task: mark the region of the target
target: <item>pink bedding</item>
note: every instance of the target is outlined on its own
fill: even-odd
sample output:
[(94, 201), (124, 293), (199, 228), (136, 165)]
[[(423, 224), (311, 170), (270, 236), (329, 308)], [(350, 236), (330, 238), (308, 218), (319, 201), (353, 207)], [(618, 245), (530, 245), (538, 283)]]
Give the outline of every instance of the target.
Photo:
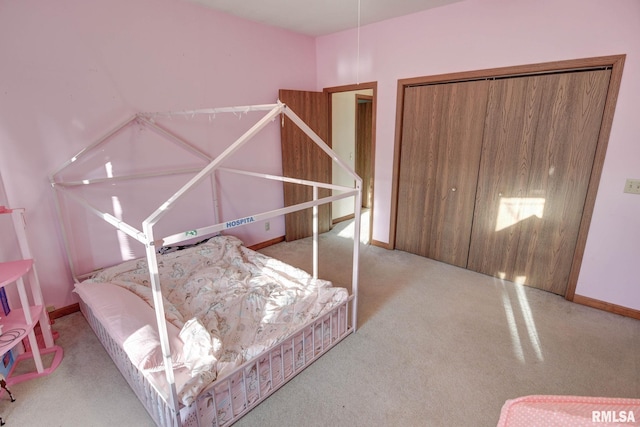
[[(320, 279), (314, 279), (304, 271), (245, 248), (239, 239), (231, 236), (218, 236), (200, 245), (158, 256), (158, 263), (177, 388), (179, 399), (187, 406), (192, 403), (201, 390), (221, 376), (285, 339), (301, 327), (329, 312), (348, 298), (347, 290)], [(155, 378), (157, 389), (164, 389), (163, 379), (164, 373), (146, 259), (126, 261), (117, 266), (102, 270), (91, 279), (76, 285), (75, 290), (127, 353), (135, 366), (147, 375)]]
[(506, 401), (501, 411), (498, 427), (529, 427), (546, 426), (550, 427), (563, 426), (571, 427), (630, 426), (640, 426), (640, 399), (542, 395), (532, 395)]

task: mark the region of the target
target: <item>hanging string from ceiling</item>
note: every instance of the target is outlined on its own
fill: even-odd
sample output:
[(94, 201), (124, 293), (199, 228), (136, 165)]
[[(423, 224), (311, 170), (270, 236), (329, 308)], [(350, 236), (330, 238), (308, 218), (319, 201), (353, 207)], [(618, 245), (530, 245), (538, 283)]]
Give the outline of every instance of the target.
[(360, 70), (360, 37), (361, 15), (361, 0), (358, 0), (357, 21), (357, 52), (356, 75), (356, 84), (360, 85), (360, 78), (359, 74)]

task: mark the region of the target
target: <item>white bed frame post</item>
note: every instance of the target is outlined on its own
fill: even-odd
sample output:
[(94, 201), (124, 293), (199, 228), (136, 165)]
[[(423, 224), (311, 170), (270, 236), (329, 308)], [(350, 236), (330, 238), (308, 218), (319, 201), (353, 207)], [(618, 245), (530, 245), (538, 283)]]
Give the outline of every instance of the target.
[[(312, 207), (313, 217), (313, 278), (316, 279), (318, 278), (318, 264), (319, 248), (318, 250), (319, 242), (319, 224), (318, 213), (319, 209), (317, 204)], [(313, 198), (314, 202), (318, 200), (318, 186), (314, 184), (313, 189)]]
[(220, 222), (221, 215), (220, 210), (219, 200), (218, 181), (218, 170), (216, 169), (211, 175), (212, 186), (213, 206), (214, 221), (216, 224)]
[(226, 150), (213, 160), (148, 217), (143, 222), (143, 231), (147, 239), (146, 251), (156, 314), (158, 330), (163, 356), (167, 381), (170, 386), (169, 403), (174, 409), (179, 417), (179, 403), (171, 358), (171, 352), (165, 319), (165, 315), (157, 261), (157, 255), (154, 242), (153, 227), (176, 202), (183, 195), (208, 176), (213, 173), (220, 164), (256, 134), (281, 112), (281, 105), (276, 105), (260, 120), (232, 144)]
[(169, 406), (173, 408), (178, 417), (180, 413), (179, 408), (179, 404), (171, 355), (171, 351), (165, 317), (165, 313), (160, 281), (156, 248), (153, 239), (153, 223), (145, 221), (143, 221), (143, 231), (148, 239), (145, 247), (147, 258), (154, 304), (158, 329), (158, 334), (162, 351), (165, 370), (165, 376), (170, 387), (169, 394)]
[[(353, 177), (355, 184), (356, 193), (354, 199), (355, 206), (354, 207), (355, 214), (354, 223), (354, 234), (352, 290), (354, 296), (352, 316), (352, 324), (354, 331), (357, 329), (357, 297), (359, 274), (360, 225), (361, 221), (362, 191), (362, 178), (357, 175), (354, 170), (337, 155), (304, 121), (291, 110), (285, 106), (283, 112), (302, 130), (335, 162), (345, 171)], [(316, 268), (317, 258), (316, 250), (317, 240), (317, 233), (314, 228), (314, 269)], [(316, 212), (317, 206), (314, 206), (314, 227), (317, 226), (316, 219)], [(317, 194), (317, 189), (314, 185), (314, 201), (316, 200)]]
[(353, 297), (352, 312), (352, 324), (354, 332), (357, 330), (357, 318), (358, 296), (359, 270), (359, 259), (360, 243), (361, 221), (362, 193), (361, 191), (362, 179), (356, 175), (356, 188), (359, 190), (354, 198), (354, 207), (355, 215), (354, 220), (353, 243), (354, 244), (353, 251), (352, 283), (352, 293)]

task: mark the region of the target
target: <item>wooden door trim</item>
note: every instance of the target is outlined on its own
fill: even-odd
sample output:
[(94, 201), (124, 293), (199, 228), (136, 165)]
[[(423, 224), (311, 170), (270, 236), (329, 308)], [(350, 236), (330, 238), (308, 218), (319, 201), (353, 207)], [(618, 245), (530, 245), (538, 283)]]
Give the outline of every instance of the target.
[(396, 122), (392, 179), (392, 192), (388, 249), (395, 249), (400, 159), (404, 110), (404, 92), (406, 87), (417, 85), (445, 83), (477, 79), (504, 77), (509, 77), (565, 71), (577, 71), (583, 69), (591, 69), (601, 67), (611, 67), (611, 76), (592, 170), (586, 197), (570, 274), (565, 296), (567, 300), (574, 301), (575, 291), (581, 266), (603, 166), (621, 82), (626, 54), (616, 55), (550, 62), (444, 74), (403, 79), (398, 79), (397, 92)]
[(358, 100), (367, 101), (373, 101), (373, 96), (361, 94), (356, 94), (356, 102), (360, 101)]
[(612, 125), (620, 87), (626, 55), (618, 55), (611, 63), (612, 70), (603, 115), (599, 138), (597, 143), (595, 156), (587, 193), (585, 201), (585, 205), (581, 222), (566, 293), (565, 298), (570, 301), (574, 300), (578, 278), (581, 267), (589, 229), (595, 204), (599, 182), (601, 177)]
[[(371, 89), (373, 94), (372, 97), (372, 110), (371, 163), (371, 175), (375, 178), (375, 164), (376, 140), (376, 122), (377, 100), (377, 82), (367, 82), (356, 84), (323, 88), (323, 91), (328, 94), (329, 115), (328, 138), (330, 145), (332, 145), (331, 141), (332, 135), (332, 96), (333, 93), (346, 92)], [(375, 192), (375, 179), (372, 188), (372, 200), (370, 212), (369, 243), (374, 246), (378, 246), (388, 248), (388, 244), (373, 240), (373, 223)]]
[(607, 302), (576, 294), (572, 301), (578, 304), (584, 305), (605, 311), (640, 320), (640, 310), (637, 310)]
[[(354, 110), (356, 115), (355, 126), (354, 141), (356, 142), (355, 153), (355, 169), (357, 172), (359, 160), (358, 155), (359, 151), (358, 146), (358, 138), (360, 126), (359, 119), (360, 112), (359, 110), (361, 102), (371, 104), (371, 120), (373, 123), (373, 96), (356, 93), (354, 103), (355, 103)], [(371, 184), (371, 190), (373, 189), (373, 177), (371, 174), (369, 182), (363, 181), (363, 199), (369, 195), (368, 190)], [(370, 146), (368, 151), (369, 160), (367, 162), (372, 171), (373, 165), (373, 159), (374, 152)], [(368, 241), (371, 241), (372, 234), (371, 232), (372, 228), (370, 225), (368, 232)], [(372, 141), (374, 128), (372, 126), (369, 130), (371, 143)], [(373, 198), (373, 194), (372, 191), (368, 201), (372, 204)], [(371, 204), (368, 208), (371, 214)], [(365, 194), (365, 188), (367, 192)]]

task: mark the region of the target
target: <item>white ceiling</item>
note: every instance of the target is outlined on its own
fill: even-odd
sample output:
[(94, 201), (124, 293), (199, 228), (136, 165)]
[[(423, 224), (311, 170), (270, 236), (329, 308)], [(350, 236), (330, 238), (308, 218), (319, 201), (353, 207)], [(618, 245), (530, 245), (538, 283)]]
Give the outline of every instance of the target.
[(282, 28), (299, 33), (315, 36), (324, 35), (348, 29), (357, 28), (358, 24), (358, 5), (360, 1), (360, 26), (457, 2), (462, 0), (189, 0), (214, 9), (254, 21)]

